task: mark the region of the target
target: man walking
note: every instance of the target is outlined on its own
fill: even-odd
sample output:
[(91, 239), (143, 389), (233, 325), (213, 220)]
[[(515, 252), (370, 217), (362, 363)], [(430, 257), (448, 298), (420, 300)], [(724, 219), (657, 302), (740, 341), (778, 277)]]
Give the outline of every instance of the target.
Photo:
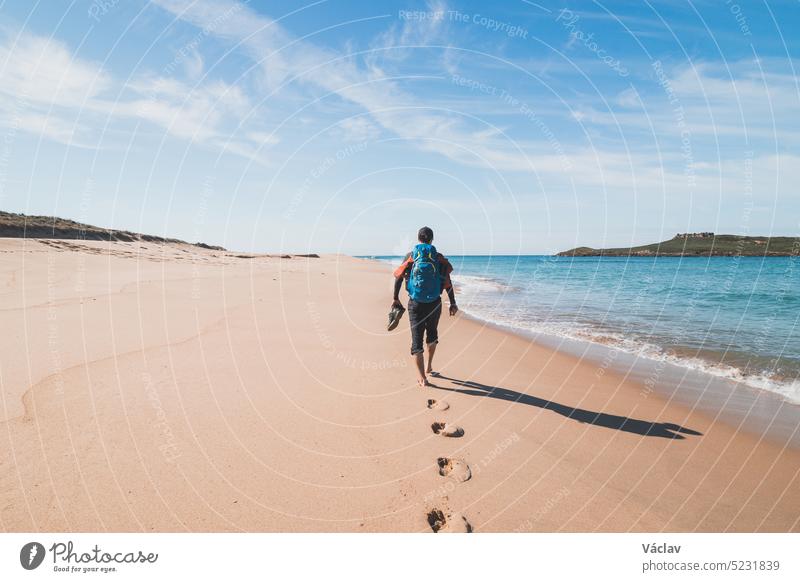
[[(410, 353), (415, 360), (420, 387), (429, 386), (427, 375), (437, 376), (432, 369), (432, 362), (438, 340), (438, 324), (441, 313), (441, 292), (446, 289), (449, 299), (449, 315), (454, 316), (458, 310), (450, 277), (452, 266), (444, 256), (438, 253), (433, 244), (433, 231), (428, 227), (423, 227), (418, 232), (418, 244), (406, 256), (405, 260), (394, 272), (395, 281), (392, 306), (402, 306), (399, 300), (399, 291), (405, 279), (409, 296), (408, 309), (412, 340)], [(423, 338), (428, 347), (428, 361), (426, 369), (424, 359)]]

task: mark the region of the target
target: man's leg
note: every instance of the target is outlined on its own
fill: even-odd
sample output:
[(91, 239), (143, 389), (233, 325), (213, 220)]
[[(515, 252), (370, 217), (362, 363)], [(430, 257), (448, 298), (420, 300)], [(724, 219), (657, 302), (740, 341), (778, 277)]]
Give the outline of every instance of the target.
[(418, 379), (417, 381), (420, 386), (428, 385), (424, 367), (424, 352), (420, 351), (420, 352), (413, 354), (418, 374)]
[(441, 300), (438, 300), (431, 308), (427, 315), (425, 324), (426, 332), (426, 337), (428, 349), (428, 357), (427, 374), (433, 374), (432, 363), (438, 341), (438, 325), (441, 313)]
[(426, 374), (432, 374), (433, 372), (432, 363), (436, 349), (437, 343), (428, 343), (428, 356)]
[(424, 313), (422, 309), (422, 305), (410, 299), (408, 305), (408, 310), (412, 341), (411, 346), (411, 355), (414, 360), (418, 375), (417, 383), (421, 386), (427, 385), (427, 379), (425, 374), (423, 344), (423, 335), (425, 330)]

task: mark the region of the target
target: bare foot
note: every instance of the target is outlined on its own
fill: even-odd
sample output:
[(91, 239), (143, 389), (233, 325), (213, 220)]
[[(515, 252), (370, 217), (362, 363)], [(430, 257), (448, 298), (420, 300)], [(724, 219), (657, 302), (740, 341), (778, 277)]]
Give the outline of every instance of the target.
[(417, 379), (418, 386), (421, 388), (428, 387), (432, 385), (428, 382), (427, 378)]
[(440, 377), (441, 375), (440, 373), (432, 370), (428, 370), (427, 369), (426, 374), (433, 377)]

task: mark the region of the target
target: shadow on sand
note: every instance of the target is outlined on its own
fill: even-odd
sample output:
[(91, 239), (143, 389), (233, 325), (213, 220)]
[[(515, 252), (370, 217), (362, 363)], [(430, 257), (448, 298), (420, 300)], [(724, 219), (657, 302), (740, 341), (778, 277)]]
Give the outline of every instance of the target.
[(468, 389), (450, 388), (438, 385), (432, 383), (432, 388), (476, 396), (486, 397), (533, 406), (539, 408), (553, 411), (565, 417), (579, 422), (646, 436), (666, 438), (678, 440), (686, 438), (682, 434), (697, 436), (703, 436), (700, 432), (672, 423), (660, 423), (580, 409), (504, 388), (482, 384), (472, 381), (460, 380), (440, 375), (436, 379), (448, 380), (454, 384)]

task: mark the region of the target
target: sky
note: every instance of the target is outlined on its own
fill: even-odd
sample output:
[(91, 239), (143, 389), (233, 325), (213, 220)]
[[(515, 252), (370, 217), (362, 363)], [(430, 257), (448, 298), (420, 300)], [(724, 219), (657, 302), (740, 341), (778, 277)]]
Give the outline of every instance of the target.
[(711, 231), (719, 233), (796, 236), (800, 233), (800, 82), (798, 78), (800, 3), (794, 0), (755, 1), (731, 0), (612, 2), (327, 1), (121, 0), (46, 2), (0, 0), (0, 210), (36, 215), (55, 215), (97, 225), (209, 243), (249, 252), (315, 252), (375, 255), (407, 253), (420, 226), (432, 226), (438, 248), (448, 254), (545, 254), (577, 246), (626, 246), (668, 239), (678, 232)]

